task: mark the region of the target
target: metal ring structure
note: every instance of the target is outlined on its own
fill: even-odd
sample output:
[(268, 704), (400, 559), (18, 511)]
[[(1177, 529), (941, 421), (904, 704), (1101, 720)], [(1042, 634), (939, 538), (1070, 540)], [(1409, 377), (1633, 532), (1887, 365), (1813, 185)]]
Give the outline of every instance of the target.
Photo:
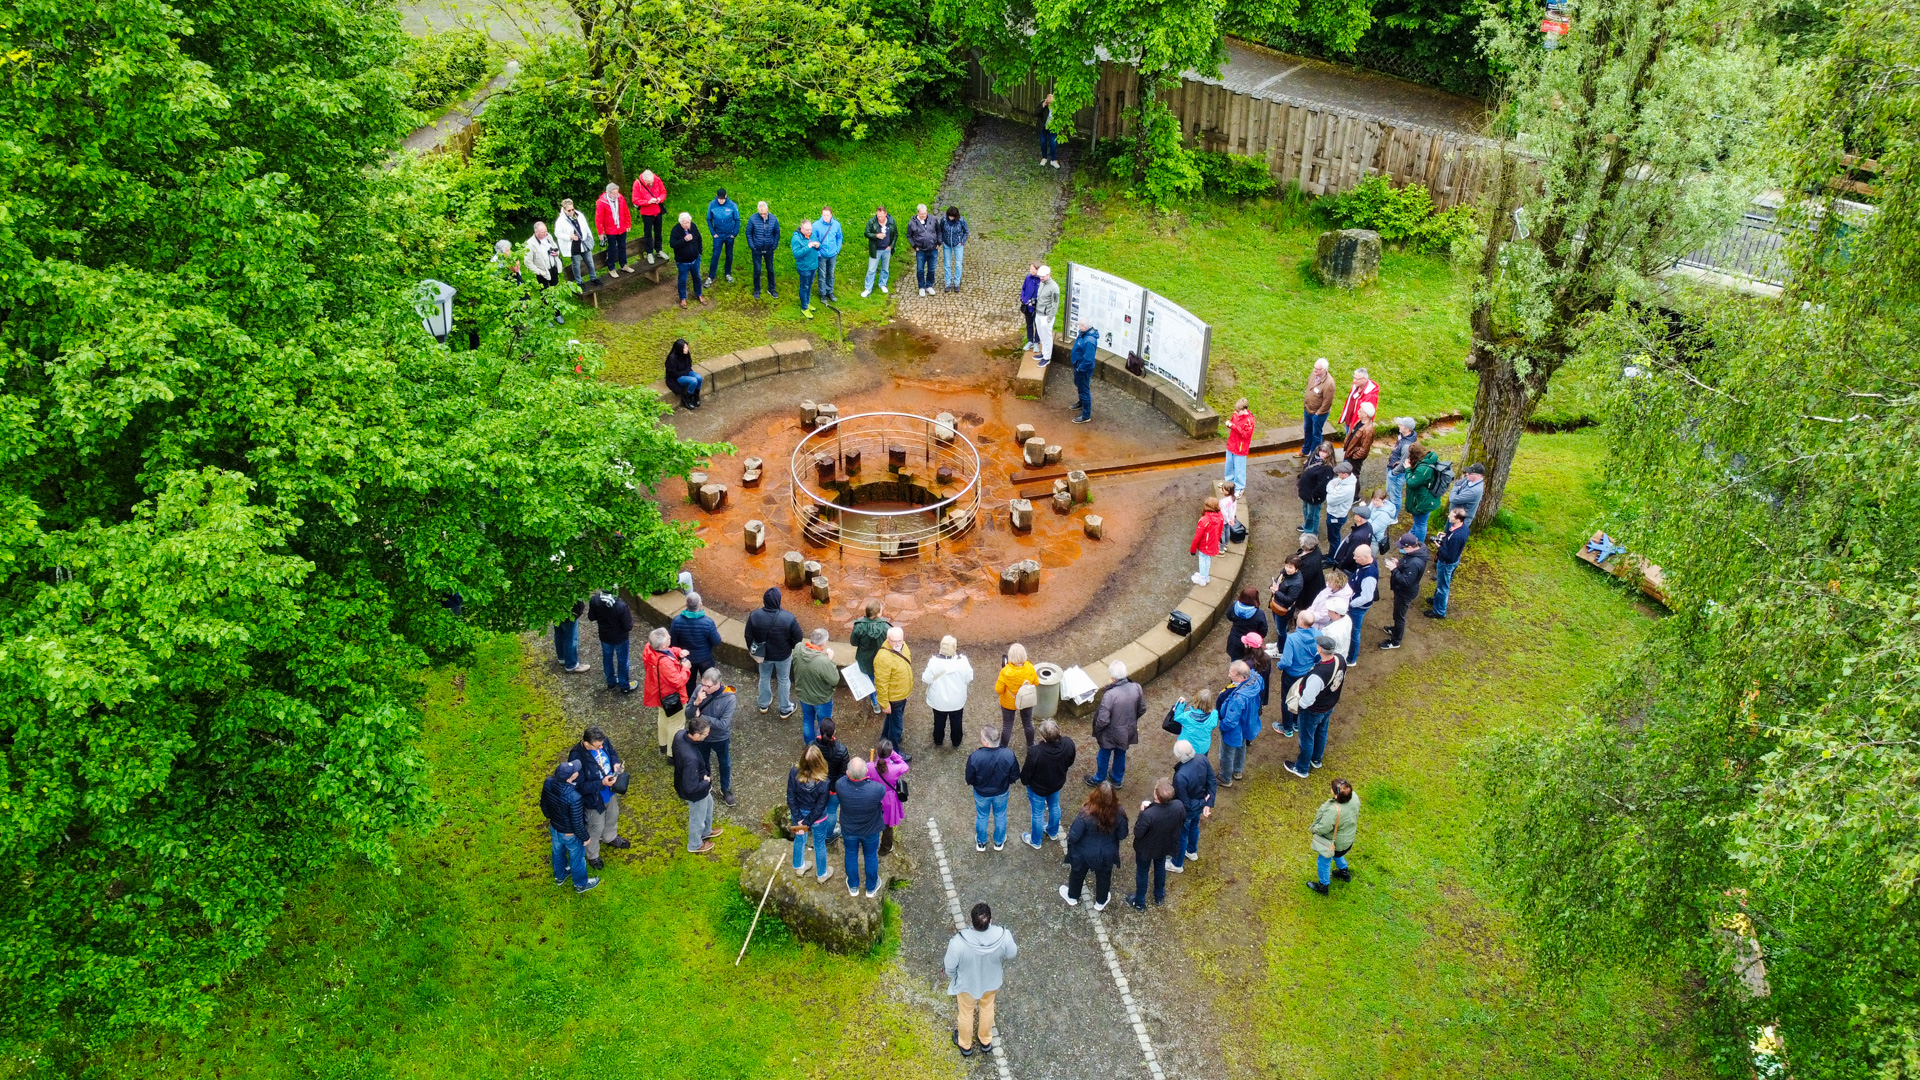
[[(808, 541), (883, 559), (909, 558), (954, 538), (976, 523), (981, 497), (981, 458), (976, 448), (954, 423), (950, 441), (938, 438), (939, 421), (921, 415), (895, 412), (872, 412), (843, 417), (819, 426), (800, 441), (791, 455), (792, 505)], [(912, 480), (912, 491), (929, 496), (942, 494), (934, 478), (939, 467), (952, 467), (961, 486), (956, 492), (907, 509), (865, 510), (854, 501), (860, 475), (845, 472), (849, 454), (858, 454), (863, 475), (871, 463), (877, 477), (893, 475), (887, 456), (892, 449), (905, 450), (905, 465), (925, 469)], [(824, 491), (818, 482), (821, 456), (831, 456), (833, 468), (832, 488)], [(846, 527), (850, 518), (862, 524), (851, 531)], [(899, 481), (877, 478), (876, 485)]]

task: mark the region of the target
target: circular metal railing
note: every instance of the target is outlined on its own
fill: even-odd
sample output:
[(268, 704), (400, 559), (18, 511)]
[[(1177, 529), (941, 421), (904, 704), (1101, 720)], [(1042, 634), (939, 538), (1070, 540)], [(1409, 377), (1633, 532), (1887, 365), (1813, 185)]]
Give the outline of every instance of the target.
[[(874, 411), (824, 422), (800, 441), (790, 457), (792, 504), (807, 541), (884, 559), (909, 558), (952, 540), (976, 523), (981, 499), (981, 461), (978, 451), (957, 426), (916, 414)], [(861, 502), (909, 502), (905, 509), (870, 509)], [(942, 469), (952, 472), (946, 483), (939, 481)]]

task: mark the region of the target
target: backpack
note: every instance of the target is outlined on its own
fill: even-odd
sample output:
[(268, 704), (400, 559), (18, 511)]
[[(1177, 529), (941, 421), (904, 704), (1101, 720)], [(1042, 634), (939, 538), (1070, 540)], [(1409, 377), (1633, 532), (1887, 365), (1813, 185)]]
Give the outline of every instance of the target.
[(1454, 467), (1450, 462), (1440, 461), (1433, 470), (1433, 476), (1428, 486), (1428, 493), (1432, 496), (1438, 498), (1447, 496), (1454, 482)]

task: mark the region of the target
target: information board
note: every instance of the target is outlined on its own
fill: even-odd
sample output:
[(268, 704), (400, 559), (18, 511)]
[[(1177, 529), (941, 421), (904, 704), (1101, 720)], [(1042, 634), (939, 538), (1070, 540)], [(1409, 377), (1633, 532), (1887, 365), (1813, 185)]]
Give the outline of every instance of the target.
[(1122, 357), (1140, 350), (1142, 312), (1147, 293), (1145, 289), (1117, 276), (1073, 262), (1069, 268), (1067, 315), (1063, 336), (1069, 340), (1077, 337), (1079, 324), (1083, 321), (1099, 331), (1099, 348)]
[(1210, 326), (1175, 303), (1155, 293), (1148, 293), (1145, 300), (1145, 312), (1140, 353), (1147, 370), (1168, 380), (1197, 402), (1204, 392), (1210, 345)]

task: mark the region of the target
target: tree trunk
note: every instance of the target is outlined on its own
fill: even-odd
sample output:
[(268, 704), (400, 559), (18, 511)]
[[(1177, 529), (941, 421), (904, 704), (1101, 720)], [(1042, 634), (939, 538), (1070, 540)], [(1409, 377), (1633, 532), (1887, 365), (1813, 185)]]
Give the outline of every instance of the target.
[(605, 156), (606, 174), (609, 182), (616, 184), (625, 192), (628, 187), (628, 179), (624, 171), (624, 165), (618, 120), (610, 115), (603, 115), (601, 119), (602, 126), (601, 135)]
[(1504, 490), (1526, 424), (1538, 401), (1508, 363), (1494, 363), (1480, 369), (1475, 403), (1463, 456), (1456, 466), (1456, 476), (1464, 476), (1467, 464), (1480, 463), (1486, 467), (1485, 492), (1473, 524), (1475, 528), (1492, 521), (1502, 506)]

